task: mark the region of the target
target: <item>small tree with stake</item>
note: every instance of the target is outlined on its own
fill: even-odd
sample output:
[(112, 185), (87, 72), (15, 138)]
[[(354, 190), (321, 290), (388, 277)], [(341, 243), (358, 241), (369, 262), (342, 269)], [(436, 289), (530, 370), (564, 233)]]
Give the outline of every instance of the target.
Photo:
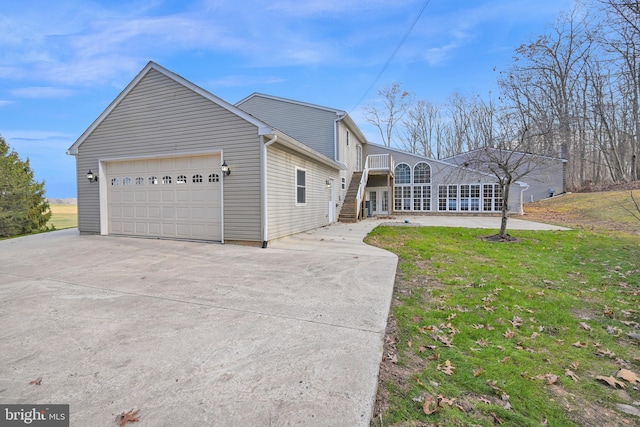
[(464, 165), (471, 169), (489, 172), (494, 175), (502, 190), (503, 202), (501, 212), (501, 225), (498, 235), (491, 236), (491, 240), (504, 241), (514, 240), (507, 232), (510, 194), (511, 185), (531, 174), (538, 169), (545, 167), (541, 156), (534, 155), (531, 150), (534, 145), (534, 141), (542, 135), (535, 135), (530, 132), (527, 126), (517, 123), (518, 115), (511, 115), (502, 110), (501, 114), (495, 114), (494, 133), (491, 141), (487, 141), (485, 147), (468, 153), (464, 159)]
[(0, 135), (0, 237), (7, 237), (47, 230), (47, 223), (51, 215), (49, 204), (45, 198), (44, 181), (40, 182), (36, 181), (28, 160), (22, 161), (16, 152), (14, 152)]

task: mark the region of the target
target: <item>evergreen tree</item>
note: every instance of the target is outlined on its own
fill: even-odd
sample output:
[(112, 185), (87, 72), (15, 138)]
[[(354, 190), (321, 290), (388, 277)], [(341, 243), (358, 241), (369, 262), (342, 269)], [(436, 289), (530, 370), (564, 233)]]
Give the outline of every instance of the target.
[(11, 149), (0, 135), (0, 237), (6, 237), (48, 230), (46, 225), (51, 215), (50, 208), (45, 196), (44, 181), (40, 182), (36, 181), (28, 160), (22, 161), (16, 152)]

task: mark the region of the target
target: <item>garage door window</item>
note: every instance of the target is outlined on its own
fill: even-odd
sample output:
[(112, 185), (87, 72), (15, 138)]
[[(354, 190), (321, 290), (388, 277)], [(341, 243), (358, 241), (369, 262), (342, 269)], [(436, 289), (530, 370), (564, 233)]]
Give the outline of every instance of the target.
[(122, 183), (123, 186), (128, 186), (132, 185), (132, 181), (131, 177), (124, 177)]
[(217, 174), (210, 174), (209, 177), (209, 182), (212, 183), (219, 182), (219, 175)]
[(193, 183), (202, 183), (203, 181), (202, 175), (196, 174), (197, 175), (193, 175), (192, 180)]
[(172, 182), (172, 177), (170, 176), (163, 176), (162, 179), (162, 184), (171, 184)]
[(176, 183), (179, 184), (186, 184), (187, 182), (187, 177), (184, 175), (179, 175), (177, 178)]
[(135, 182), (136, 185), (144, 185), (144, 178), (142, 177), (136, 177)]
[(119, 179), (117, 178), (112, 178), (111, 181), (111, 185), (114, 186), (118, 186), (119, 184)]
[(154, 185), (158, 184), (158, 178), (156, 176), (153, 176), (149, 177), (149, 183), (150, 185)]

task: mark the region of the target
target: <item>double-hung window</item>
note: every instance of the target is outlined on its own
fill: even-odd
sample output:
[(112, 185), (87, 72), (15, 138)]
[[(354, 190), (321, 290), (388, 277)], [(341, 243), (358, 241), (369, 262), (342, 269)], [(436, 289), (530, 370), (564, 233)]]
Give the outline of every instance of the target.
[(296, 178), (296, 206), (302, 206), (306, 205), (306, 170), (297, 167), (295, 168)]

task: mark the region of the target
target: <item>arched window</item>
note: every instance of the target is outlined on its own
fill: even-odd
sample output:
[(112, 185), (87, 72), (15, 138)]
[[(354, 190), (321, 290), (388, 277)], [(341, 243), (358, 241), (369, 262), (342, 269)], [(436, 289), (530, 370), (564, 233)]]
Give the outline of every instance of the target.
[(405, 163), (400, 163), (395, 168), (395, 177), (394, 198), (394, 210), (399, 211), (408, 211), (412, 210), (411, 199), (411, 194), (412, 190), (411, 185), (411, 167)]
[(136, 185), (144, 185), (144, 178), (142, 177), (136, 177), (135, 182)]
[(203, 181), (202, 175), (198, 174), (194, 174), (196, 175), (193, 175), (192, 180), (193, 183), (202, 183)]
[(161, 183), (164, 184), (171, 184), (172, 182), (172, 177), (167, 175), (165, 176), (163, 176), (162, 179)]
[(158, 184), (158, 178), (155, 176), (150, 176), (149, 179), (149, 183), (150, 185), (154, 185)]
[(414, 183), (419, 184), (425, 184), (431, 182), (431, 168), (427, 163), (421, 162), (414, 165)]
[(411, 184), (411, 169), (409, 165), (404, 163), (401, 163), (396, 166), (395, 171), (395, 184)]
[(208, 180), (210, 183), (219, 182), (219, 175), (214, 173), (209, 175)]
[(122, 181), (122, 185), (124, 186), (128, 186), (132, 185), (132, 181), (131, 177), (124, 177)]
[(114, 186), (118, 186), (119, 184), (119, 179), (117, 178), (112, 178), (111, 181), (111, 185)]
[(185, 184), (187, 181), (187, 177), (184, 175), (179, 175), (176, 180), (176, 183), (179, 184)]

